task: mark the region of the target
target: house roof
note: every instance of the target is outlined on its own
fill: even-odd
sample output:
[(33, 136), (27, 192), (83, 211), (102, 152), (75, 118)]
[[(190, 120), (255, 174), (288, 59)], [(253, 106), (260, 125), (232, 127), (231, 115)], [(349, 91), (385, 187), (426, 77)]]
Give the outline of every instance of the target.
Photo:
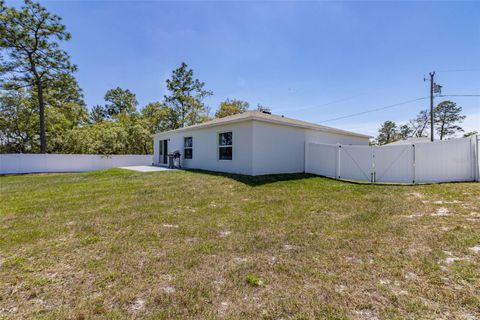
[(178, 132), (211, 127), (240, 122), (249, 120), (253, 120), (270, 123), (300, 128), (315, 130), (329, 133), (333, 133), (365, 138), (371, 138), (371, 136), (340, 129), (330, 127), (317, 124), (294, 119), (272, 114), (268, 114), (260, 111), (248, 111), (223, 118), (218, 118), (202, 123), (177, 129), (164, 132), (156, 133), (154, 136), (160, 135), (169, 132)]
[(411, 137), (404, 140), (400, 140), (390, 143), (386, 144), (389, 145), (405, 145), (415, 143), (425, 143), (430, 142), (430, 138), (426, 137)]

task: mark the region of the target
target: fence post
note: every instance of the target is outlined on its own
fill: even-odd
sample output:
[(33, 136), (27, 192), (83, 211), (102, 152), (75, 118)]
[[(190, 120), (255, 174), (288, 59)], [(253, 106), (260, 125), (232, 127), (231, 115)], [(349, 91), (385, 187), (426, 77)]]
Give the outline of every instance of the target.
[(371, 176), (371, 183), (375, 183), (376, 181), (376, 176), (375, 157), (375, 153), (376, 147), (374, 146), (372, 146), (372, 159)]
[(474, 181), (480, 182), (480, 160), (479, 139), (480, 135), (477, 135), (473, 138), (475, 138), (474, 149), (474, 176), (475, 174)]
[(477, 159), (476, 165), (477, 171), (477, 175), (476, 177), (477, 181), (480, 181), (480, 156), (479, 141), (480, 135), (477, 135), (476, 138), (476, 154), (477, 156), (476, 161)]
[(304, 163), (304, 173), (307, 173), (308, 163), (307, 163), (309, 155), (308, 154), (308, 143), (309, 142), (305, 141), (304, 146), (304, 158), (305, 156)]
[(340, 179), (341, 178), (340, 173), (340, 165), (341, 149), (341, 145), (338, 145), (336, 161), (336, 179)]
[[(475, 145), (473, 142), (472, 137), (470, 137), (470, 159), (472, 160), (471, 171), (471, 179), (472, 181), (476, 181), (476, 170), (475, 166), (476, 154)], [(474, 137), (476, 141), (476, 136), (474, 136)]]
[(413, 181), (412, 179), (413, 184), (415, 184), (416, 176), (416, 161), (415, 144), (412, 144), (412, 149), (413, 163), (412, 161)]

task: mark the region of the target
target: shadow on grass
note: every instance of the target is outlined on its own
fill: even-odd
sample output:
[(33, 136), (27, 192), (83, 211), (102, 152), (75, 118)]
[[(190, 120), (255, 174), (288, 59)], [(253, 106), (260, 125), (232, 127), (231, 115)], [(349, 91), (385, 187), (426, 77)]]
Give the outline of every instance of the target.
[(257, 186), (284, 181), (300, 180), (314, 178), (320, 178), (332, 181), (350, 184), (377, 187), (395, 186), (410, 187), (417, 187), (426, 185), (443, 184), (468, 183), (478, 183), (476, 182), (469, 181), (447, 182), (423, 183), (406, 183), (384, 182), (380, 182), (372, 183), (368, 181), (364, 181), (343, 179), (337, 179), (330, 177), (322, 176), (306, 173), (275, 174), (254, 176), (219, 172), (196, 169), (182, 169), (187, 171), (221, 177), (226, 177), (250, 186)]
[(223, 177), (228, 178), (253, 187), (273, 183), (284, 181), (300, 180), (318, 177), (318, 176), (312, 174), (304, 173), (278, 174), (265, 175), (253, 176), (238, 174), (227, 173), (210, 171), (195, 169), (186, 169), (187, 171), (197, 173), (205, 174), (219, 177)]

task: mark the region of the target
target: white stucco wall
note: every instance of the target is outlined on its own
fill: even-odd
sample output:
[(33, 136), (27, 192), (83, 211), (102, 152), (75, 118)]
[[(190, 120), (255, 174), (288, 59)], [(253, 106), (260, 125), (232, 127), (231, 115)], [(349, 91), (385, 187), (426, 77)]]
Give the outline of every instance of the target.
[(304, 172), (305, 168), (305, 142), (325, 143), (334, 144), (359, 144), (368, 145), (368, 138), (329, 133), (313, 130), (293, 127), (280, 125), (257, 121), (253, 121), (253, 175), (257, 175), (283, 173), (289, 173)]
[[(200, 129), (194, 129), (163, 133), (154, 137), (154, 162), (159, 165), (159, 140), (168, 139), (168, 152), (179, 150), (182, 155), (182, 166), (188, 168), (253, 175), (305, 172), (305, 142), (340, 144), (361, 144), (368, 145), (368, 139), (345, 135), (329, 133), (253, 120), (248, 120), (241, 122)], [(233, 160), (218, 160), (218, 134), (227, 131), (233, 131)], [(184, 137), (193, 137), (193, 159), (183, 159), (183, 143)]]
[(304, 159), (305, 129), (285, 126), (256, 121), (253, 121), (253, 175), (259, 175), (281, 173), (292, 173), (304, 171)]
[[(168, 152), (179, 150), (182, 155), (181, 160), (183, 167), (188, 168), (252, 175), (252, 121), (246, 121), (238, 123), (200, 129), (187, 130), (175, 132), (167, 132), (159, 135), (154, 138), (154, 162), (159, 165), (159, 140), (168, 139)], [(233, 135), (233, 160), (218, 160), (218, 133), (232, 131)], [(183, 154), (183, 138), (193, 136), (193, 154), (192, 159), (184, 159)]]

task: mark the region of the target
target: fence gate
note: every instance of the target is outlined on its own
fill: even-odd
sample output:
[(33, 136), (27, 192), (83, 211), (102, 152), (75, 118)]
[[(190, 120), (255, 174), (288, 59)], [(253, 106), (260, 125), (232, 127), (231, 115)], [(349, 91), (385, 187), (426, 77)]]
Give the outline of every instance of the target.
[(414, 160), (415, 150), (413, 145), (397, 145), (395, 146), (391, 146), (373, 147), (374, 152), (372, 162), (373, 162), (374, 178), (374, 182), (390, 182), (415, 183)]
[(373, 152), (373, 148), (363, 146), (349, 145), (341, 145), (339, 148), (339, 164), (340, 168), (337, 172), (337, 178), (342, 178), (356, 180), (365, 180), (373, 182), (373, 171), (372, 164)]
[(458, 181), (478, 181), (480, 173), (479, 141), (477, 137), (411, 144), (378, 146), (353, 145), (338, 145), (307, 143), (305, 150), (305, 172), (342, 179), (357, 180), (373, 182), (410, 183), (445, 182)]

